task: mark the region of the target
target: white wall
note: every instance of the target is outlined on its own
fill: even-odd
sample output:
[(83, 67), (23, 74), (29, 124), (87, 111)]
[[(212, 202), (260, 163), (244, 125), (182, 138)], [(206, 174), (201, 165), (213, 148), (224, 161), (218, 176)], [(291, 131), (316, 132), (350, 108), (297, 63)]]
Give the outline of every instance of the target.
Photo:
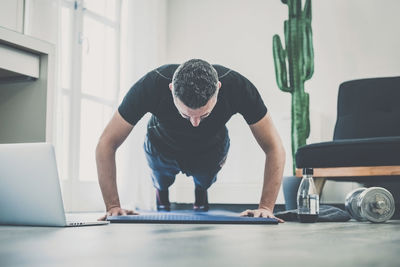
[[(190, 58), (203, 58), (213, 63), (223, 64), (240, 72), (249, 78), (258, 88), (268, 108), (283, 139), (288, 156), (285, 175), (291, 175), (290, 126), (290, 95), (279, 91), (276, 84), (272, 53), (272, 36), (277, 32), (283, 39), (283, 22), (287, 17), (287, 6), (278, 1), (253, 0), (249, 1), (241, 0), (170, 0), (168, 6), (168, 23), (167, 58), (169, 62), (181, 62)], [(337, 0), (333, 1), (313, 1), (313, 20), (315, 63), (315, 74), (305, 85), (306, 91), (310, 93), (311, 123), (311, 134), (308, 143), (331, 140), (336, 117), (337, 92), (339, 84), (345, 80), (365, 77), (399, 75), (400, 66), (399, 57), (400, 38), (398, 27), (400, 19), (396, 12), (400, 9), (400, 2), (395, 0)], [(220, 184), (214, 185), (216, 192), (226, 192), (222, 187), (229, 189), (237, 188), (232, 193), (209, 197), (217, 202), (224, 200), (228, 202), (243, 201), (258, 201), (259, 196), (254, 189), (261, 186), (263, 163), (263, 155), (253, 140), (244, 120), (239, 117), (234, 117), (229, 124), (232, 145), (228, 161), (220, 175)], [(324, 202), (343, 202), (345, 193), (356, 185), (348, 184), (344, 186), (329, 182), (324, 193)], [(186, 182), (177, 185), (183, 187), (190, 186)], [(277, 203), (284, 202), (281, 194)], [(241, 186), (243, 189), (241, 194), (236, 194)], [(186, 194), (183, 199), (190, 198)]]

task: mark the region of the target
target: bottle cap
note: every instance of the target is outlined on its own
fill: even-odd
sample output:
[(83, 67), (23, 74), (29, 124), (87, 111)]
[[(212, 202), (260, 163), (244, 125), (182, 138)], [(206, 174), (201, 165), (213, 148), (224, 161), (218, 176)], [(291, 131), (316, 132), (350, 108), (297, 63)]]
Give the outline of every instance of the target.
[(313, 175), (313, 168), (303, 168), (303, 175)]

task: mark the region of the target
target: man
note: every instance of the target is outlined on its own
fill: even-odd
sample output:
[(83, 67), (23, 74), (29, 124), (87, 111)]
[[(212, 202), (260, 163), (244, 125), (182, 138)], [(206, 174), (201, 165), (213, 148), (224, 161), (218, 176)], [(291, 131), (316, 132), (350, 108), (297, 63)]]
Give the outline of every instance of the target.
[(99, 180), (107, 212), (101, 219), (105, 219), (107, 215), (120, 215), (137, 214), (133, 211), (121, 208), (117, 191), (115, 155), (116, 151), (145, 113), (151, 112), (152, 116), (148, 123), (146, 140), (144, 146), (147, 159), (156, 193), (157, 209), (167, 211), (171, 210), (168, 195), (168, 189), (173, 183), (179, 171), (193, 177), (195, 185), (195, 202), (192, 209), (199, 211), (208, 211), (207, 189), (216, 181), (217, 175), (226, 159), (229, 147), (228, 131), (225, 125), (232, 115), (239, 113), (244, 117), (258, 143), (266, 154), (264, 181), (260, 203), (258, 209), (241, 212), (241, 216), (267, 217), (274, 218), (273, 210), (282, 179), (285, 157), (283, 146), (269, 114), (255, 86), (239, 73), (219, 65), (211, 65), (204, 60), (192, 59), (180, 65), (164, 65), (150, 72), (133, 85), (102, 134), (96, 149), (96, 158)]

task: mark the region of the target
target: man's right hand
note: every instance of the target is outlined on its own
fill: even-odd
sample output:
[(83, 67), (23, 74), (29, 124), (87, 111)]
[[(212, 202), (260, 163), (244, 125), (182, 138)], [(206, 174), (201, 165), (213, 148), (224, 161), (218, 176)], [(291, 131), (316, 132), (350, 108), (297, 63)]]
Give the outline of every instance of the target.
[(106, 214), (98, 219), (98, 221), (105, 221), (108, 215), (109, 216), (116, 216), (123, 215), (121, 216), (132, 215), (138, 215), (140, 214), (132, 210), (129, 210), (123, 209), (119, 207), (114, 207), (110, 209), (109, 209)]

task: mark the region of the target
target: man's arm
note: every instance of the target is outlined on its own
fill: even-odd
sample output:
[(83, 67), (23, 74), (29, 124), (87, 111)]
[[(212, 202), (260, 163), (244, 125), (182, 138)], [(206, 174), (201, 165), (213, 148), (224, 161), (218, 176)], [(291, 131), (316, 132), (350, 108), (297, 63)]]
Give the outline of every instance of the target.
[[(281, 184), (285, 161), (285, 152), (279, 135), (272, 121), (271, 117), (268, 112), (261, 120), (254, 124), (250, 125), (250, 128), (256, 140), (265, 153), (266, 156), (262, 194), (259, 206), (257, 210), (249, 210), (245, 211), (240, 215), (244, 216), (265, 217), (270, 217), (274, 218), (273, 211), (275, 203)], [(281, 223), (284, 220), (278, 219)]]
[(124, 141), (132, 130), (133, 126), (124, 120), (118, 112), (118, 110), (106, 127), (100, 138), (96, 148), (96, 160), (99, 184), (101, 189), (106, 208), (107, 214), (98, 220), (104, 220), (107, 215), (121, 215), (134, 214), (133, 211), (121, 209), (117, 188), (116, 177), (116, 170), (115, 155), (118, 148)]

